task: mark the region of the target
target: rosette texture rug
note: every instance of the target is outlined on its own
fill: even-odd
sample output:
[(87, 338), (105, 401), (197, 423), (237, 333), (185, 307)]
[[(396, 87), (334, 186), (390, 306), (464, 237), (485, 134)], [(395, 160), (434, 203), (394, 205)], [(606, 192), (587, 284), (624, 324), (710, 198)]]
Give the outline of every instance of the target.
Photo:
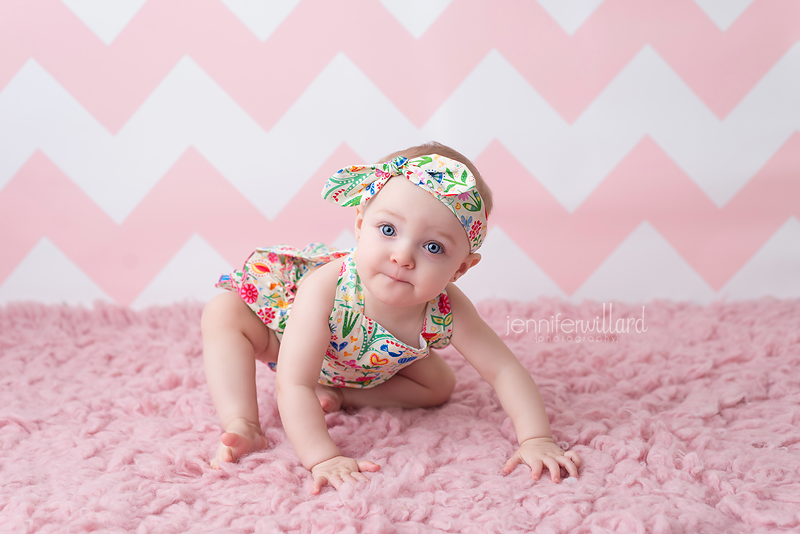
[[(274, 373), (259, 365), (260, 419), (272, 446), (215, 472), (207, 462), (219, 439), (220, 429), (204, 380), (199, 323), (201, 304), (186, 304), (135, 311), (98, 303), (93, 309), (20, 303), (0, 308), (0, 530), (7, 532), (401, 532), (567, 532), (740, 533), (800, 531), (800, 301), (763, 300), (702, 306), (659, 301), (636, 305), (571, 304), (555, 300), (483, 302), (478, 308), (533, 375), (546, 402), (556, 440), (581, 454), (584, 462), (579, 477), (554, 484), (546, 476), (536, 483), (525, 465), (505, 477), (500, 470), (516, 448), (513, 429), (489, 385), (451, 349), (443, 352), (457, 373), (457, 389), (447, 404), (432, 410), (364, 409), (327, 415), (328, 430), (346, 454), (381, 464), (369, 482), (311, 495), (311, 478), (297, 459), (282, 429), (274, 395)], [(616, 333), (574, 332), (590, 325)]]

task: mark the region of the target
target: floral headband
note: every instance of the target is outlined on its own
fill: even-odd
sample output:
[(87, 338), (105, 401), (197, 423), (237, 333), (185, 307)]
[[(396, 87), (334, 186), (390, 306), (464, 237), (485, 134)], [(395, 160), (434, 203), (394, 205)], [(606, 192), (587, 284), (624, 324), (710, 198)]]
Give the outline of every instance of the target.
[(404, 176), (411, 182), (427, 191), (446, 206), (453, 213), (463, 226), (470, 244), (470, 252), (473, 253), (479, 249), (487, 233), (487, 217), (486, 210), (476, 186), (476, 179), (465, 165), (455, 160), (436, 154), (432, 154), (410, 160), (402, 156), (381, 164), (361, 166), (353, 166), (342, 169), (328, 179), (322, 191), (322, 198), (341, 207), (361, 205), (378, 193), (392, 176)]

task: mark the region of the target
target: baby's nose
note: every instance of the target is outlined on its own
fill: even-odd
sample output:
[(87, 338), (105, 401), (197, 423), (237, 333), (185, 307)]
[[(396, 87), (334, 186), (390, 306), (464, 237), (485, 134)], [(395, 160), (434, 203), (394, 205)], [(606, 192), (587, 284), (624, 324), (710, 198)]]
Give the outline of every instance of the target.
[(392, 261), (403, 267), (410, 268), (408, 267), (413, 267), (413, 251), (410, 246), (399, 244), (393, 248), (392, 255)]

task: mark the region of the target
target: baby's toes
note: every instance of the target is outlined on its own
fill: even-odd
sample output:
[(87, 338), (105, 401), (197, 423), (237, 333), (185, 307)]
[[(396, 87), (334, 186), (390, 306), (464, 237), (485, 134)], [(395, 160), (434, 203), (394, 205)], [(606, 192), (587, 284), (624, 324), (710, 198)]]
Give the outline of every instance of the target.
[(216, 455), (211, 461), (210, 464), (213, 469), (220, 469), (222, 463), (228, 463), (233, 462), (234, 458), (231, 448), (221, 443), (218, 448)]
[(251, 448), (249, 440), (235, 433), (230, 432), (222, 433), (221, 442), (225, 449), (229, 450), (228, 455), (230, 459), (224, 461), (234, 461), (251, 451)]

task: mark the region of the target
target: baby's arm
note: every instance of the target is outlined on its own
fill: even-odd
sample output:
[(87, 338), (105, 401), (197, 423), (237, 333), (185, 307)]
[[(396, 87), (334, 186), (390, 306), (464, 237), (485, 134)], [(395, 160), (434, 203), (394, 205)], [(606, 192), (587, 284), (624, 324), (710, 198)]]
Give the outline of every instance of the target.
[(531, 467), (533, 478), (538, 479), (544, 465), (550, 470), (552, 481), (560, 481), (560, 466), (564, 467), (571, 476), (577, 476), (577, 469), (581, 463), (579, 456), (573, 451), (565, 453), (554, 443), (543, 400), (535, 383), (528, 372), (519, 362), (507, 346), (479, 315), (469, 299), (455, 286), (451, 284), (447, 288), (453, 315), (453, 334), (451, 340), (453, 345), (494, 389), (504, 409), (514, 425), (520, 447), (506, 464), (504, 471), (509, 473), (522, 461)]
[(299, 289), (281, 342), (277, 375), (277, 401), (284, 429), (302, 464), (311, 471), (314, 478), (313, 493), (318, 493), (325, 483), (329, 483), (338, 489), (344, 481), (354, 482), (367, 479), (359, 471), (373, 471), (379, 468), (370, 462), (359, 462), (343, 456), (328, 433), (323, 411), (315, 392), (324, 355), (330, 341), (328, 319), (332, 308), (341, 261), (334, 261), (322, 267), (307, 277)]

